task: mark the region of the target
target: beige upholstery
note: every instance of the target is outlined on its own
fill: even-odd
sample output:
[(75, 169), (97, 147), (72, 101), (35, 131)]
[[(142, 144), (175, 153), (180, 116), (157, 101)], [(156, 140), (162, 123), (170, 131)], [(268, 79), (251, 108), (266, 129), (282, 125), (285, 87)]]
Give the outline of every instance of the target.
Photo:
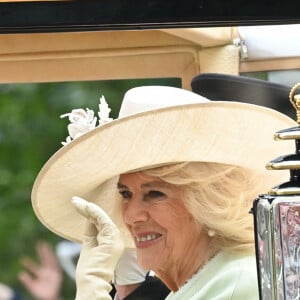
[(90, 80), (139, 78), (154, 78), (177, 77), (182, 78), (182, 87), (190, 89), (190, 82), (193, 77), (201, 72), (213, 71), (221, 73), (238, 74), (238, 63), (239, 59), (238, 48), (232, 45), (232, 41), (235, 36), (235, 32), (231, 27), (226, 28), (212, 28), (190, 29), (116, 31), (91, 32), (51, 33), (19, 34), (6, 34), (0, 35), (0, 82), (4, 83), (15, 82), (40, 82)]

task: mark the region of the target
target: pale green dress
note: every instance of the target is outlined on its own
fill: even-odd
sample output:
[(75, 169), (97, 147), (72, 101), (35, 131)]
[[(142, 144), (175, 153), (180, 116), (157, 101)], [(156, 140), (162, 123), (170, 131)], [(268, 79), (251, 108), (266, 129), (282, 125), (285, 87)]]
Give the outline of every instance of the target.
[(165, 300), (259, 300), (257, 274), (256, 263), (255, 256), (241, 256), (219, 253), (202, 268), (183, 286), (176, 292), (171, 292)]

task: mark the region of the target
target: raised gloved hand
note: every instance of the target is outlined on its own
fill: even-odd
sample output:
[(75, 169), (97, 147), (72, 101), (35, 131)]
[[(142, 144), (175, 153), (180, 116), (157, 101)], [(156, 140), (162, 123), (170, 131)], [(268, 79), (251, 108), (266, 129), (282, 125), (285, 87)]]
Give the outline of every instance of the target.
[(112, 279), (115, 266), (123, 251), (124, 247), (119, 231), (111, 219), (100, 207), (95, 204), (78, 197), (73, 197), (72, 202), (80, 214), (87, 218), (87, 222), (84, 237), (82, 243), (82, 248), (76, 270), (76, 283), (77, 289), (76, 296), (76, 300), (85, 300), (89, 299), (96, 300), (111, 300), (109, 293), (111, 289), (110, 283)]

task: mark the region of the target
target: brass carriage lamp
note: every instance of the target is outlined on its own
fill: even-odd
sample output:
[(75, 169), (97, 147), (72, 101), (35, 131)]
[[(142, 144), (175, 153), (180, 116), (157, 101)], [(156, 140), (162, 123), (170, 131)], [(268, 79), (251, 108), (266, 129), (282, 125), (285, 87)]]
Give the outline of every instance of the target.
[(257, 267), (259, 287), (260, 300), (293, 300), (300, 299), (300, 191), (300, 94), (295, 94), (300, 85), (298, 82), (290, 91), (289, 99), (296, 111), (298, 126), (282, 130), (275, 133), (274, 139), (283, 141), (288, 140), (295, 140), (295, 145), (296, 149), (295, 153), (281, 156), (267, 163), (266, 168), (269, 170), (289, 170), (290, 174), (290, 178), (288, 182), (282, 183), (270, 189), (269, 193), (260, 195), (254, 200), (253, 205), (252, 212), (254, 216), (255, 242)]

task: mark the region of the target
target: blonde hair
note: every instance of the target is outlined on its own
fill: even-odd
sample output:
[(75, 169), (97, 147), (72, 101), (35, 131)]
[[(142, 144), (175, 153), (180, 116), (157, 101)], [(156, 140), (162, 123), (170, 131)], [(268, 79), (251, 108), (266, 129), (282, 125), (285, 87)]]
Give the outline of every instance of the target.
[(188, 162), (155, 168), (142, 171), (142, 173), (160, 178), (160, 179), (169, 183), (180, 187), (183, 193), (183, 198), (184, 204), (199, 225), (214, 230), (216, 234), (213, 238), (213, 241), (216, 251), (222, 251), (234, 253), (241, 252), (254, 252), (254, 240), (253, 217), (249, 212), (252, 206), (253, 201), (261, 191), (259, 187), (259, 182), (250, 171), (240, 167), (222, 164), (201, 162)]

